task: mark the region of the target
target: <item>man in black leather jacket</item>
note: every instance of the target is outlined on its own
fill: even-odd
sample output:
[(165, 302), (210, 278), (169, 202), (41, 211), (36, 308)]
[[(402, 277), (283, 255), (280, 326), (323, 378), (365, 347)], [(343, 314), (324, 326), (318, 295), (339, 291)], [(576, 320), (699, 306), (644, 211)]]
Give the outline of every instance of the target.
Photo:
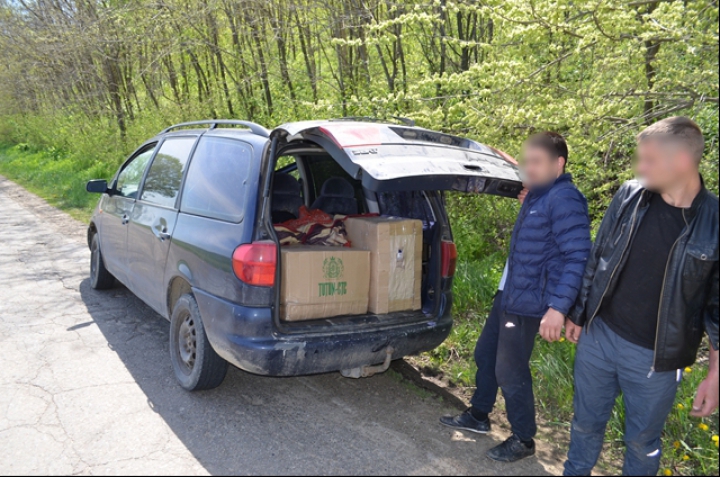
[(623, 475), (657, 475), (662, 451), (660, 438), (667, 417), (672, 408), (682, 369), (693, 364), (704, 334), (710, 337), (710, 362), (708, 376), (699, 387), (690, 415), (707, 418), (717, 409), (720, 379), (718, 359), (718, 241), (719, 235), (718, 198), (705, 188), (698, 167), (703, 154), (704, 142), (700, 128), (689, 118), (675, 117), (658, 122), (638, 135), (638, 180), (625, 183), (614, 198), (603, 220), (587, 265), (579, 298), (566, 323), (566, 337), (578, 344), (575, 368), (575, 412), (565, 475), (590, 475), (602, 449), (606, 425), (618, 395), (622, 392), (626, 410), (625, 442), (627, 447)]

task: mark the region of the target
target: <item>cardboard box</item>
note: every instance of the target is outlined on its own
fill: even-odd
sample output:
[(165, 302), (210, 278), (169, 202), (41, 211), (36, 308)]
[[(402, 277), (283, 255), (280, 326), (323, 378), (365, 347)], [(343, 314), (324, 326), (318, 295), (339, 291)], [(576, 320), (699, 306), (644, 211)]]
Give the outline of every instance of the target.
[(407, 310), (421, 310), (422, 252), (423, 231), (421, 221), (401, 218), (375, 217), (366, 218), (349, 218), (344, 222), (352, 247), (370, 251), (370, 291), (369, 312), (379, 314)]
[(282, 269), (281, 274), (281, 292), (280, 315), (284, 321), (302, 321), (344, 315), (362, 314), (367, 313), (368, 308), (370, 273), (370, 252), (343, 247), (315, 246), (290, 246), (281, 248)]

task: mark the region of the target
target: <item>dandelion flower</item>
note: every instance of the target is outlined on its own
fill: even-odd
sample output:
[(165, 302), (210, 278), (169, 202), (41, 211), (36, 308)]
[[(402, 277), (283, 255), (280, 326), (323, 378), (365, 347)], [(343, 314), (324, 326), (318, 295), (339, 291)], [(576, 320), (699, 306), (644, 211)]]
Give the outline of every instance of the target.
[(666, 469), (663, 471), (663, 475), (666, 476), (672, 476), (673, 474), (672, 470), (668, 469)]
[(681, 443), (679, 441), (675, 441), (673, 444), (673, 446), (675, 449), (679, 449), (681, 447)]
[(698, 423), (698, 428), (703, 431), (707, 431), (709, 430), (709, 426), (708, 425), (704, 423), (700, 423), (699, 425)]
[(559, 342), (564, 342), (565, 340), (564, 336), (563, 338), (562, 336), (559, 340)]
[(685, 373), (690, 373), (692, 372), (692, 368), (690, 367), (686, 367), (684, 370)]
[(713, 435), (712, 437), (712, 441), (716, 443), (719, 441), (719, 436), (717, 435)]
[(680, 403), (677, 405), (677, 409), (680, 410), (684, 410), (685, 408), (684, 404)]
[(688, 455), (684, 455), (682, 458), (683, 461), (687, 461), (690, 460), (690, 456)]

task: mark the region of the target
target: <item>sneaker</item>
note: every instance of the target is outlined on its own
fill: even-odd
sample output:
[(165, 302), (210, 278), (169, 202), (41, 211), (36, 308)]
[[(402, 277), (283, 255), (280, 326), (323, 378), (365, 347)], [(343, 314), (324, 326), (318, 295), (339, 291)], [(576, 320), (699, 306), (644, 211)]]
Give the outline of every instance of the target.
[(501, 444), (491, 449), (487, 453), (487, 457), (498, 462), (511, 463), (535, 455), (535, 444), (533, 440), (531, 447), (526, 446), (517, 436), (513, 435)]
[(451, 428), (480, 434), (487, 434), (491, 429), (490, 419), (483, 421), (479, 421), (471, 414), (471, 410), (469, 409), (459, 415), (455, 416), (445, 416), (440, 419), (441, 424)]

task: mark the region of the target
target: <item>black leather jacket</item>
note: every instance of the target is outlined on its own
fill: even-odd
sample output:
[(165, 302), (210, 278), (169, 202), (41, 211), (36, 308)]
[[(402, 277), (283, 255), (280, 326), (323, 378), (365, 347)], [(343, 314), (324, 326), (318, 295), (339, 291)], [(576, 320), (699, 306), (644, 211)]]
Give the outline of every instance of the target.
[[(668, 259), (660, 304), (653, 370), (660, 372), (678, 369), (694, 364), (704, 331), (708, 334), (713, 348), (718, 350), (719, 270), (718, 264), (719, 216), (718, 198), (704, 187), (684, 214), (686, 225), (674, 246)], [(648, 208), (649, 199), (653, 193), (645, 189), (636, 181), (629, 181), (618, 191), (604, 217), (586, 267), (581, 291), (569, 317), (576, 325), (589, 326), (596, 315), (604, 298), (611, 296), (619, 274), (627, 259), (627, 251)]]

